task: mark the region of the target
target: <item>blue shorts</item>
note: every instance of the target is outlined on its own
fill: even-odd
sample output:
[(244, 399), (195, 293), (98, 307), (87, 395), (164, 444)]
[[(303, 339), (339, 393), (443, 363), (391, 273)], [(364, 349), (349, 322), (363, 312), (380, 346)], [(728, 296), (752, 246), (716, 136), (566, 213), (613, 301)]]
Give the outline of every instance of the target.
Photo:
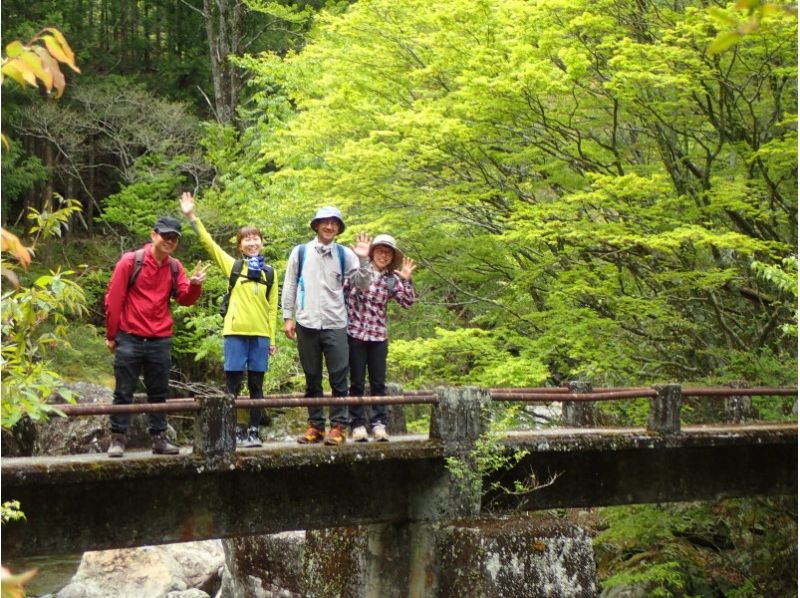
[(242, 371), (247, 370), (253, 372), (266, 372), (268, 368), (270, 341), (269, 337), (236, 335), (225, 335), (224, 340), (224, 371)]

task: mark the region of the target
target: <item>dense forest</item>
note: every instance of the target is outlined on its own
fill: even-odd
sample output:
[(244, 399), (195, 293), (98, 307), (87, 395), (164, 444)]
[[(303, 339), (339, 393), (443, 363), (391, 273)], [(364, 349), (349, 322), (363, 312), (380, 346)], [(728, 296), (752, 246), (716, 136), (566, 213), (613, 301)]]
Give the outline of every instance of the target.
[[(3, 283), (3, 427), (47, 411), (46, 398), (67, 379), (111, 382), (111, 361), (103, 343), (103, 294), (118, 255), (143, 243), (157, 214), (180, 214), (178, 195), (186, 189), (197, 194), (197, 211), (213, 236), (232, 251), (236, 228), (250, 222), (264, 231), (267, 258), (281, 275), (290, 248), (311, 236), (307, 225), (317, 207), (331, 203), (343, 210), (348, 227), (340, 242), (351, 244), (359, 231), (392, 234), (420, 266), (414, 276), (420, 300), (413, 310), (392, 313), (389, 379), (412, 389), (439, 383), (493, 386), (542, 386), (581, 378), (601, 387), (660, 383), (797, 385), (797, 11), (757, 1), (736, 5), (695, 0), (454, 0), (439, 3), (414, 0), (303, 1), (235, 0), (8, 0), (1, 5), (5, 43), (30, 40), (45, 27), (58, 27), (74, 50), (80, 74), (64, 68), (66, 87), (62, 96), (3, 80), (2, 226), (36, 250), (27, 270), (4, 254), (3, 265), (20, 284)], [(675, 520), (725, 521), (743, 545), (767, 536), (780, 557), (796, 562), (796, 503), (747, 500), (736, 505), (680, 507), (670, 523), (648, 506), (622, 517), (606, 536), (614, 550), (649, 555), (648, 574), (667, 595), (776, 595), (796, 585), (796, 570), (779, 570), (779, 585), (769, 585), (768, 554), (752, 550), (750, 565), (723, 563), (708, 592), (687, 586), (684, 549), (649, 554), (686, 539), (675, 531)], [(221, 383), (221, 321), (216, 307), (228, 281), (212, 270), (198, 305), (175, 309), (174, 368), (183, 381)], [(280, 337), (265, 391), (296, 391), (301, 378), (293, 345)], [(797, 419), (794, 401), (753, 400), (758, 417)], [(189, 229), (177, 255), (187, 265), (207, 258)], [(631, 581), (643, 563), (626, 561), (601, 567), (602, 575)], [(646, 410), (619, 408), (606, 405), (608, 422), (639, 423)], [(766, 511), (775, 528), (754, 530), (740, 521)]]

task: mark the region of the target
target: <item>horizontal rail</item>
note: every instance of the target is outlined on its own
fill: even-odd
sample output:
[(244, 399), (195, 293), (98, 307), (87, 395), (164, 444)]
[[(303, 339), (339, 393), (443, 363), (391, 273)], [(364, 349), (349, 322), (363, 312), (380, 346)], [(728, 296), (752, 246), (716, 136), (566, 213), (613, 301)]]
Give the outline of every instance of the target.
[(798, 391), (796, 387), (771, 388), (767, 387), (756, 387), (752, 388), (686, 388), (681, 391), (682, 396), (704, 397), (725, 396), (788, 396), (797, 395)]
[[(264, 399), (254, 399), (244, 398), (236, 399), (235, 404), (237, 408), (272, 408), (340, 405), (411, 404), (434, 404), (439, 401), (433, 393), (420, 393), (415, 395), (347, 397), (310, 397), (279, 395), (265, 397)], [(200, 412), (201, 404), (192, 398), (175, 398), (162, 403), (109, 404), (105, 403), (81, 404), (59, 404), (50, 406), (69, 416), (155, 413), (175, 413)]]
[[(439, 401), (434, 391), (417, 391), (407, 391), (403, 395), (351, 397), (306, 397), (301, 393), (269, 395), (262, 399), (236, 398), (236, 408), (275, 408), (344, 405), (364, 405), (435, 404)], [(532, 387), (528, 388), (502, 388), (488, 389), (493, 401), (504, 402), (516, 401), (525, 402), (587, 402), (657, 397), (657, 390), (646, 387), (624, 388), (601, 388), (587, 393), (575, 393), (564, 387)], [(163, 403), (108, 404), (104, 403), (78, 404), (56, 404), (50, 406), (68, 416), (155, 413), (190, 413), (200, 411), (201, 407), (194, 397), (169, 399)], [(750, 388), (687, 388), (680, 390), (683, 397), (780, 396), (797, 396), (798, 389), (794, 387), (771, 388), (767, 387)]]
[(496, 394), (492, 393), (492, 399), (496, 401), (529, 401), (533, 402), (538, 401), (558, 402), (577, 401), (595, 401), (653, 397), (657, 396), (657, 391), (647, 388), (642, 389), (618, 390), (607, 392), (571, 393), (506, 393)]
[(276, 398), (266, 397), (262, 399), (236, 399), (236, 407), (250, 408), (257, 407), (273, 408), (282, 407), (302, 407), (326, 405), (375, 405), (380, 404), (384, 405), (405, 404), (437, 404), (438, 398), (434, 395), (430, 393), (413, 396), (368, 396), (358, 397), (354, 396), (342, 397), (296, 398)]

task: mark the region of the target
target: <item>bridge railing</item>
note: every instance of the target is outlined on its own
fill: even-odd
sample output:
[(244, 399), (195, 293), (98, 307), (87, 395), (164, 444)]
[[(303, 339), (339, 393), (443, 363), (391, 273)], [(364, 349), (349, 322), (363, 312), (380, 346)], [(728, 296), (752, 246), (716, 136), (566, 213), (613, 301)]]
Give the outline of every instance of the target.
[[(442, 422), (448, 419), (466, 421), (472, 419), (478, 421), (482, 415), (465, 413), (478, 405), (465, 399), (467, 395), (457, 389), (441, 387), (433, 390), (406, 391), (394, 396), (334, 397), (309, 398), (299, 394), (270, 395), (261, 399), (240, 398), (220, 393), (188, 398), (169, 399), (164, 403), (135, 403), (127, 405), (101, 404), (61, 404), (52, 406), (67, 416), (157, 413), (195, 413), (194, 451), (209, 457), (232, 453), (235, 449), (235, 409), (240, 408), (272, 408), (305, 407), (313, 405), (395, 405), (428, 404), (433, 408), (430, 437), (442, 439)], [(684, 398), (691, 397), (725, 398), (735, 421), (741, 421), (741, 409), (737, 407), (742, 397), (763, 396), (797, 396), (797, 387), (764, 387), (748, 388), (734, 387), (684, 388), (679, 384), (666, 384), (647, 387), (592, 388), (591, 383), (579, 381), (560, 387), (543, 387), (472, 389), (485, 398), (498, 402), (529, 402), (562, 403), (563, 423), (569, 427), (596, 427), (594, 405), (596, 401), (650, 399), (647, 431), (659, 435), (675, 435), (681, 433), (681, 409)], [(457, 431), (450, 435), (454, 438), (463, 432)]]

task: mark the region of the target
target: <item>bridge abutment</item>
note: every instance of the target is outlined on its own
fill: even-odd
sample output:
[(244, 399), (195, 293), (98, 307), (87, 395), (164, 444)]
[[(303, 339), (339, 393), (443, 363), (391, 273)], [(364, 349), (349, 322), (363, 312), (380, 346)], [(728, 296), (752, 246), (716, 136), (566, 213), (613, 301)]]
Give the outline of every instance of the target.
[(596, 596), (595, 565), (590, 537), (580, 526), (543, 515), (527, 514), (523, 516), (401, 524), (366, 525), (225, 540), (224, 544), (228, 566), (235, 578), (228, 581), (227, 595), (237, 598), (253, 598), (266, 595), (301, 596), (337, 596), (351, 598), (459, 597), (468, 596), (513, 596), (521, 598), (582, 597)]

